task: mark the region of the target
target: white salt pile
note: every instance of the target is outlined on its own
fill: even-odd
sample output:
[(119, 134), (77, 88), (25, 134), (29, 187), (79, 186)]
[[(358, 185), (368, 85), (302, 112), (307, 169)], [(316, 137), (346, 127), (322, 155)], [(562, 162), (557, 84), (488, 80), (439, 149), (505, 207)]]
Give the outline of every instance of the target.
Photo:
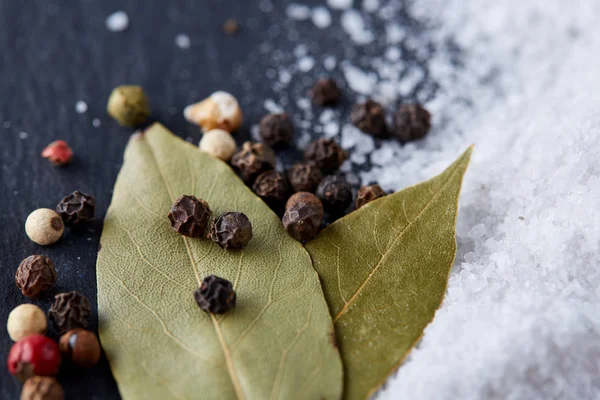
[(127, 14), (123, 11), (117, 11), (110, 15), (106, 20), (106, 26), (109, 31), (114, 32), (118, 32), (123, 31), (127, 29), (129, 25), (129, 18)]

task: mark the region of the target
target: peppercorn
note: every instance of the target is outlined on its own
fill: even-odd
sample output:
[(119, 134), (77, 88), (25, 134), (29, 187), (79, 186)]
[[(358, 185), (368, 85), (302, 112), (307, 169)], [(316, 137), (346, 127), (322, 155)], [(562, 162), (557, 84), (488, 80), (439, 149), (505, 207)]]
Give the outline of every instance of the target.
[(28, 379), (25, 383), (21, 391), (20, 400), (64, 400), (64, 391), (62, 387), (54, 377), (35, 376)]
[(68, 359), (72, 361), (74, 365), (85, 368), (89, 368), (97, 364), (101, 354), (101, 347), (95, 334), (88, 330), (76, 328), (76, 329), (70, 330), (61, 336), (59, 343), (59, 347), (62, 354)]
[(374, 184), (375, 185), (364, 186), (360, 188), (357, 193), (357, 196), (355, 204), (355, 208), (358, 209), (370, 202), (386, 195), (385, 191), (378, 185)]
[(227, 280), (211, 274), (204, 279), (201, 286), (194, 291), (194, 297), (201, 310), (215, 314), (223, 313), (235, 307), (236, 303), (236, 293), (231, 282)]
[(395, 137), (403, 143), (423, 138), (427, 134), (431, 127), (431, 114), (419, 104), (403, 104), (394, 115), (394, 120), (393, 133)]
[(226, 20), (223, 26), (223, 29), (225, 33), (229, 35), (233, 35), (237, 33), (239, 30), (239, 25), (236, 19), (232, 18)]
[(10, 338), (14, 341), (18, 341), (30, 335), (37, 334), (43, 334), (46, 332), (47, 322), (44, 312), (38, 307), (32, 304), (21, 304), (13, 309), (8, 316), (7, 324), (7, 328)]
[(314, 194), (307, 192), (298, 192), (291, 196), (286, 203), (286, 210), (282, 220), (283, 225), (290, 236), (303, 243), (307, 242), (315, 238), (319, 232), (324, 213), (322, 203)]
[(272, 147), (280, 147), (288, 145), (294, 135), (294, 127), (291, 119), (286, 113), (280, 113), (276, 114), (268, 114), (261, 119), (259, 127), (259, 133), (263, 141), (268, 145)]
[(322, 179), (322, 174), (320, 168), (313, 162), (301, 162), (293, 165), (288, 171), (287, 176), (292, 187), (295, 192), (299, 192), (303, 191), (308, 192), (314, 192), (319, 183)]
[(229, 132), (219, 129), (212, 129), (204, 134), (199, 143), (199, 147), (200, 151), (207, 153), (214, 157), (221, 159), (223, 161), (229, 161), (235, 152), (236, 148), (236, 142)]
[(325, 210), (332, 216), (341, 216), (352, 202), (352, 191), (351, 187), (342, 176), (336, 175), (331, 175), (325, 177), (318, 186), (317, 191), (317, 196), (322, 202)]
[(56, 210), (60, 215), (66, 226), (75, 227), (86, 223), (94, 219), (96, 208), (96, 202), (93, 196), (81, 192), (77, 190), (63, 198), (57, 206)]
[(252, 187), (253, 191), (267, 203), (272, 208), (277, 209), (282, 206), (283, 206), (290, 194), (290, 188), (285, 174), (273, 170), (263, 172), (257, 177)]
[(55, 296), (55, 300), (49, 310), (49, 317), (54, 323), (61, 334), (69, 330), (77, 328), (87, 328), (90, 311), (90, 304), (87, 298), (77, 291), (72, 291), (70, 292), (62, 293)]
[(275, 168), (276, 162), (275, 155), (269, 147), (261, 143), (244, 142), (241, 150), (232, 157), (232, 166), (236, 168), (240, 173), (243, 179), (246, 183), (251, 184), (255, 179), (259, 175), (263, 172)]
[(45, 147), (41, 154), (41, 156), (47, 159), (56, 166), (63, 166), (71, 162), (73, 156), (73, 152), (67, 142), (63, 140), (58, 140), (51, 143)]
[(239, 212), (227, 212), (222, 214), (212, 222), (211, 227), (210, 236), (215, 243), (225, 249), (243, 249), (252, 238), (252, 225), (246, 214)]
[(151, 113), (149, 101), (141, 86), (127, 85), (124, 85), (114, 88), (108, 100), (107, 109), (108, 114), (116, 120), (120, 124), (124, 126), (135, 127), (143, 124)]
[(42, 255), (31, 255), (23, 260), (17, 269), (15, 277), (17, 287), (21, 290), (23, 295), (30, 298), (38, 298), (41, 293), (46, 291), (53, 286), (57, 279), (57, 275), (54, 264), (50, 258)]
[(207, 228), (211, 212), (207, 202), (190, 195), (182, 195), (174, 203), (168, 215), (170, 221), (173, 229), (178, 233), (187, 237), (196, 238), (202, 237)]
[(187, 121), (198, 125), (206, 132), (215, 129), (222, 129), (230, 133), (236, 130), (242, 125), (243, 119), (242, 111), (236, 98), (227, 92), (217, 91), (207, 98), (197, 103), (187, 106), (184, 110), (184, 116)]
[(304, 153), (304, 158), (308, 161), (312, 161), (316, 163), (324, 174), (329, 174), (335, 172), (348, 157), (347, 153), (332, 139), (325, 139), (321, 138), (316, 140), (309, 144)]
[(60, 354), (58, 346), (54, 341), (47, 337), (38, 334), (28, 336), (14, 344), (11, 348), (8, 359), (8, 366), (9, 372), (23, 382), (35, 375), (42, 376), (53, 376), (58, 372), (60, 361)]
[(60, 216), (53, 210), (46, 208), (40, 208), (29, 214), (25, 223), (25, 230), (28, 237), (34, 242), (41, 245), (49, 245), (54, 243), (60, 239), (64, 231), (64, 224)]
[(337, 84), (333, 79), (329, 78), (320, 78), (313, 86), (311, 92), (311, 96), (314, 103), (320, 106), (328, 105), (332, 105), (338, 102), (342, 94)]
[(383, 138), (389, 136), (389, 132), (387, 126), (385, 116), (385, 111), (382, 105), (370, 99), (369, 99), (363, 103), (357, 104), (352, 109), (350, 118), (353, 124), (362, 131), (375, 137)]

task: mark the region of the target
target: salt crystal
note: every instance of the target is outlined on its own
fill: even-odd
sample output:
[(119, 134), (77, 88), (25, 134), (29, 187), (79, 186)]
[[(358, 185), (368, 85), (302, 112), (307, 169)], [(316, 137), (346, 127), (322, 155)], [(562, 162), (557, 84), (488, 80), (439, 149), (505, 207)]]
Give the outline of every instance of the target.
[(28, 138), (29, 136), (27, 132), (22, 131), (18, 133), (20, 134), (18, 135), (20, 139), (24, 140)]
[(307, 72), (311, 70), (314, 66), (315, 62), (314, 58), (309, 56), (305, 56), (305, 57), (300, 58), (297, 63), (298, 67), (299, 70), (303, 72)]
[(75, 105), (75, 109), (77, 113), (82, 114), (86, 112), (88, 108), (87, 103), (84, 101), (81, 100), (77, 101)]
[(7, 129), (11, 127), (11, 122), (9, 121), (4, 121), (3, 123), (3, 127)]
[(100, 127), (101, 123), (100, 119), (96, 118), (94, 118), (93, 117), (92, 122), (93, 127), (97, 128)]
[(253, 141), (258, 142), (260, 142), (262, 139), (260, 135), (260, 128), (258, 124), (254, 124), (251, 126), (250, 133), (251, 137)]
[(289, 18), (300, 21), (306, 20), (311, 17), (311, 11), (310, 7), (302, 4), (296, 3), (290, 3), (286, 8), (286, 14)]
[(324, 135), (328, 138), (331, 138), (336, 136), (339, 132), (339, 124), (335, 122), (329, 122), (324, 125), (323, 130)]
[(286, 69), (281, 69), (278, 71), (279, 77), (279, 82), (284, 85), (285, 85), (289, 84), (292, 78), (292, 74)]
[(268, 13), (272, 12), (273, 8), (273, 3), (270, 1), (272, 0), (261, 0), (259, 3), (259, 8), (262, 12), (267, 13)]
[(327, 8), (323, 7), (315, 7), (312, 11), (311, 19), (314, 25), (318, 28), (322, 29), (326, 28), (330, 26), (332, 21), (331, 14)]
[(335, 117), (335, 113), (333, 110), (329, 109), (325, 109), (320, 115), (319, 117), (319, 121), (321, 124), (325, 124), (329, 122)]
[(373, 73), (366, 72), (350, 64), (343, 64), (343, 70), (344, 76), (351, 90), (352, 90), (360, 94), (368, 95), (372, 94), (375, 87), (377, 83), (377, 76)]
[(363, 10), (367, 12), (375, 12), (380, 6), (379, 0), (363, 0), (362, 5)]
[(326, 70), (327, 69), (329, 71), (334, 70), (337, 65), (336, 58), (333, 56), (326, 56), (324, 59), (323, 63)]
[(311, 102), (309, 99), (305, 98), (300, 98), (298, 99), (297, 99), (296, 103), (299, 108), (306, 110), (311, 108)]
[(274, 101), (274, 100), (269, 98), (264, 101), (263, 106), (269, 113), (281, 113), (283, 112), (283, 108)]
[(191, 44), (191, 40), (189, 36), (185, 34), (179, 34), (175, 36), (175, 42), (176, 46), (182, 49), (186, 49), (190, 48)]
[(330, 8), (343, 10), (352, 7), (353, 0), (327, 0), (327, 4)]
[(109, 31), (114, 32), (118, 32), (123, 31), (127, 29), (129, 25), (129, 19), (128, 14), (123, 11), (117, 11), (107, 17), (106, 22), (106, 26)]
[(372, 32), (366, 29), (363, 17), (359, 11), (352, 9), (344, 11), (341, 17), (341, 23), (344, 30), (356, 44), (365, 45), (370, 43), (374, 40), (374, 36)]

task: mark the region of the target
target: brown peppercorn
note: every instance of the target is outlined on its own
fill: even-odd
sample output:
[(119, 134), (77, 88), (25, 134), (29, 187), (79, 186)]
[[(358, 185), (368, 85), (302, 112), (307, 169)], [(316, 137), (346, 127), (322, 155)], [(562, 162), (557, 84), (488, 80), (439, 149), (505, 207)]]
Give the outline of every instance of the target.
[(386, 195), (385, 191), (377, 184), (372, 185), (364, 186), (358, 189), (355, 205), (355, 208), (358, 209), (370, 202)]
[(97, 364), (101, 354), (101, 347), (95, 334), (88, 330), (78, 328), (70, 330), (61, 336), (59, 343), (59, 347), (62, 354), (68, 359), (72, 361), (74, 365), (85, 368), (89, 368)]
[(288, 171), (287, 176), (292, 187), (295, 192), (314, 192), (319, 183), (322, 179), (322, 174), (320, 168), (313, 162), (301, 162), (293, 165)]
[(212, 222), (211, 227), (210, 236), (215, 243), (225, 249), (243, 249), (252, 238), (252, 225), (246, 214), (239, 212), (227, 212), (222, 214)]
[(213, 275), (209, 275), (203, 281), (201, 287), (200, 287), (194, 291), (194, 297), (201, 310), (215, 314), (223, 313), (235, 307), (236, 303), (236, 293), (231, 282), (227, 280)]
[(309, 241), (315, 238), (319, 232), (324, 213), (322, 203), (314, 194), (306, 192), (298, 192), (290, 197), (286, 205), (286, 210), (282, 220), (283, 225), (289, 235), (293, 237), (297, 240), (304, 243)]
[(275, 155), (271, 148), (264, 144), (258, 143), (245, 142), (243, 145), (241, 150), (232, 157), (232, 166), (236, 168), (240, 173), (245, 182), (251, 184), (255, 179), (259, 175), (263, 172), (275, 168), (276, 162)]
[(263, 172), (257, 177), (252, 187), (253, 191), (267, 203), (271, 207), (276, 209), (283, 206), (290, 194), (290, 188), (285, 174), (272, 170)]
[(333, 79), (329, 78), (320, 78), (313, 86), (311, 92), (311, 96), (314, 103), (320, 106), (332, 105), (338, 102), (342, 94), (337, 84)]
[(309, 144), (304, 153), (304, 158), (308, 161), (312, 161), (316, 163), (324, 174), (329, 174), (335, 172), (348, 157), (347, 153), (332, 139), (325, 139), (318, 139)]
[(353, 124), (362, 131), (375, 137), (383, 138), (389, 136), (389, 132), (387, 126), (385, 116), (385, 111), (382, 105), (370, 99), (369, 99), (363, 103), (357, 104), (352, 109), (350, 118)]
[(62, 199), (56, 208), (56, 212), (61, 216), (65, 225), (72, 227), (89, 222), (94, 219), (96, 207), (96, 201), (91, 195), (85, 194), (77, 190)]
[(431, 114), (419, 104), (403, 104), (394, 115), (393, 135), (403, 143), (423, 138), (427, 134), (431, 127)]
[(44, 376), (33, 376), (27, 380), (23, 386), (20, 397), (20, 400), (64, 400), (64, 391), (62, 387), (55, 378)]
[(190, 195), (181, 195), (172, 206), (168, 216), (173, 229), (178, 233), (187, 237), (196, 238), (202, 237), (208, 225), (211, 212), (207, 203), (203, 200)]
[(42, 255), (31, 255), (23, 260), (17, 269), (15, 277), (17, 285), (24, 295), (30, 298), (35, 298), (39, 297), (41, 293), (46, 291), (53, 286), (57, 279), (57, 275), (54, 264), (50, 258)]
[(342, 176), (335, 175), (331, 175), (325, 177), (318, 186), (316, 196), (322, 201), (324, 208), (330, 215), (335, 216), (343, 215), (345, 211), (352, 202), (352, 189), (351, 187)]
[(87, 328), (90, 311), (90, 304), (87, 298), (77, 291), (72, 291), (70, 292), (62, 293), (55, 296), (55, 300), (49, 310), (49, 319), (53, 321), (61, 334), (75, 328)]
[(280, 147), (288, 145), (294, 136), (294, 127), (291, 119), (286, 113), (279, 113), (277, 114), (267, 114), (261, 119), (259, 127), (259, 133), (264, 143), (272, 147)]

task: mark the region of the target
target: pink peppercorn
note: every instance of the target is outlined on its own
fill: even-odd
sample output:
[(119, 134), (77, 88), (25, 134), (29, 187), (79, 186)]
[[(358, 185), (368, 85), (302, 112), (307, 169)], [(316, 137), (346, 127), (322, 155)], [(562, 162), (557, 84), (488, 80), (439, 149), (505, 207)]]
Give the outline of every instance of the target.
[(73, 156), (73, 152), (69, 145), (63, 140), (58, 140), (51, 143), (42, 151), (41, 155), (57, 166), (63, 166), (71, 162)]

